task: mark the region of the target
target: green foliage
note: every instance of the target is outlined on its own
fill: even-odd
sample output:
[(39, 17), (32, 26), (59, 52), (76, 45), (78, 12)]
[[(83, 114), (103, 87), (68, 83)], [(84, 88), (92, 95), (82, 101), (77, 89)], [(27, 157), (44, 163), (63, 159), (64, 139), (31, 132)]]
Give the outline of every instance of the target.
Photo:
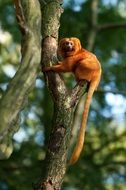
[[(109, 130), (109, 138), (108, 135), (107, 128), (106, 132), (96, 130), (94, 127), (90, 129), (90, 133), (87, 134), (86, 139), (84, 154), (81, 156), (80, 160), (77, 164), (72, 167), (69, 168), (68, 173), (69, 174), (65, 179), (65, 181), (64, 186), (68, 187), (71, 186), (71, 181), (72, 183), (72, 187), (75, 189), (84, 189), (86, 190), (91, 189), (95, 190), (100, 189), (102, 190), (107, 189), (109, 185), (114, 182), (117, 188), (121, 181), (123, 175), (123, 184), (125, 181), (125, 164), (125, 159), (126, 155), (125, 148), (126, 145), (125, 140), (126, 131), (119, 132), (114, 130)], [(116, 181), (111, 177), (115, 175), (116, 175)], [(117, 189), (114, 187), (110, 188), (113, 189)]]
[(0, 19), (1, 17), (0, 25), (2, 28), (2, 29), (6, 30), (11, 33), (14, 39), (14, 41), (19, 42), (20, 42), (21, 37), (18, 26), (16, 21), (16, 17), (14, 8), (13, 1), (11, 0), (4, 0), (6, 1), (0, 0)]
[(30, 188), (28, 187), (31, 187), (33, 182), (35, 182), (39, 174), (40, 175), (41, 174), (41, 170), (40, 165), (42, 164), (42, 160), (44, 157), (44, 153), (41, 148), (41, 147), (35, 144), (32, 138), (28, 141), (26, 141), (22, 143), (22, 145), (19, 144), (15, 142), (15, 150), (12, 155), (8, 160), (5, 160), (1, 161), (0, 180), (0, 189), (4, 189), (2, 185), (2, 184), (7, 183), (8, 188), (6, 189), (13, 190), (21, 190), (19, 189), (26, 190)]
[[(126, 132), (122, 127), (126, 120), (125, 115), (126, 110), (122, 109), (122, 117), (124, 121), (120, 120), (120, 116), (117, 111), (116, 116), (112, 112), (114, 105), (111, 105), (106, 99), (108, 94), (103, 90), (117, 91), (122, 94), (121, 98), (125, 98), (126, 92), (126, 79), (125, 75), (126, 65), (126, 59), (125, 55), (126, 49), (126, 42), (125, 27), (120, 27), (112, 28), (113, 27), (104, 29), (98, 31), (93, 49), (99, 58), (103, 69), (102, 80), (100, 86), (101, 90), (95, 94), (89, 119), (89, 129), (86, 136), (85, 149), (78, 163), (74, 166), (70, 167), (65, 178), (63, 189), (66, 190), (84, 190), (96, 189), (105, 190), (124, 190), (125, 184), (126, 172), (125, 163), (126, 165), (125, 154), (125, 150), (126, 146), (125, 141)], [(21, 118), (21, 124), (19, 132), (17, 136), (14, 136), (14, 144), (15, 148), (11, 157), (7, 160), (0, 161), (0, 189), (12, 190), (25, 190), (32, 186), (32, 184), (36, 179), (40, 177), (42, 170), (40, 166), (45, 155), (45, 149), (50, 130), (52, 114), (53, 112), (51, 98), (43, 82), (43, 76), (39, 73), (36, 83), (36, 87), (29, 96), (29, 101), (24, 111), (22, 111)], [(10, 64), (16, 72), (20, 59), (20, 45), (21, 36), (17, 26), (14, 9), (12, 1), (8, 0), (4, 1), (0, 0), (0, 31), (9, 36), (6, 42), (2, 42), (1, 35), (0, 38), (0, 95), (1, 97), (9, 81), (12, 76), (8, 75)], [(65, 10), (61, 18), (60, 37), (75, 36), (80, 38), (84, 47), (86, 47), (88, 43), (88, 37), (91, 26), (91, 12), (90, 5), (91, 1), (87, 0), (82, 3), (73, 0), (65, 6)], [(99, 1), (98, 14), (98, 25), (101, 26), (105, 24), (126, 23), (126, 17), (123, 11), (120, 7), (124, 7), (125, 0), (120, 1), (116, 4), (111, 3), (107, 4), (103, 0)], [(69, 78), (68, 87), (73, 85)], [(76, 9), (75, 5), (81, 8)], [(66, 80), (68, 80), (66, 75)]]

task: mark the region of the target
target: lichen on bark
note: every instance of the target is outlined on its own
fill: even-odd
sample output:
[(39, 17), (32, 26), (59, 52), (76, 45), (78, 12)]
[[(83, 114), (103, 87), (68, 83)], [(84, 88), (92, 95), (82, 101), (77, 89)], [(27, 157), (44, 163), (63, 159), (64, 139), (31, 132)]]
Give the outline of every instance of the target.
[[(58, 73), (48, 72), (49, 73), (44, 73), (46, 85), (52, 97), (54, 104), (54, 109), (52, 127), (47, 150), (44, 164), (44, 168), (42, 171), (42, 176), (41, 178), (34, 187), (35, 190), (42, 190), (48, 189), (57, 190), (61, 189), (61, 187), (66, 170), (67, 166), (68, 152), (71, 135), (72, 126), (73, 120), (73, 114), (77, 104), (78, 104), (80, 98), (86, 89), (86, 82), (81, 82), (77, 84), (75, 88), (70, 90), (66, 86), (63, 80)], [(56, 64), (57, 60), (57, 49), (59, 22), (60, 16), (63, 11), (60, 1), (45, 1), (46, 3), (42, 8), (43, 13), (42, 20), (42, 34), (43, 38), (42, 43), (42, 57), (41, 64), (42, 68), (48, 65)]]

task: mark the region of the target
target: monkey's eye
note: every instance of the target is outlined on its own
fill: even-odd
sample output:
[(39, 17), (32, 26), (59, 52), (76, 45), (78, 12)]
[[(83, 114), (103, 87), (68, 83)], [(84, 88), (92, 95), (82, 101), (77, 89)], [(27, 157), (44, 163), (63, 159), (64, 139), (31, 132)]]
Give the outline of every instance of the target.
[(63, 44), (67, 46), (72, 46), (73, 44), (73, 42), (69, 41), (67, 41)]
[(73, 42), (69, 42), (71, 46), (72, 44), (73, 46)]
[(67, 41), (66, 40), (65, 45), (69, 45), (70, 43), (71, 42)]

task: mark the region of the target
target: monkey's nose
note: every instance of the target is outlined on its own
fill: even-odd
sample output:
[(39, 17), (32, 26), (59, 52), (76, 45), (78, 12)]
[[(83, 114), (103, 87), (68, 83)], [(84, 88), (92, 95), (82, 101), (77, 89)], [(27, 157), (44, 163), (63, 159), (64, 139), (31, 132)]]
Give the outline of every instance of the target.
[(67, 40), (66, 43), (66, 45), (69, 45), (70, 44)]

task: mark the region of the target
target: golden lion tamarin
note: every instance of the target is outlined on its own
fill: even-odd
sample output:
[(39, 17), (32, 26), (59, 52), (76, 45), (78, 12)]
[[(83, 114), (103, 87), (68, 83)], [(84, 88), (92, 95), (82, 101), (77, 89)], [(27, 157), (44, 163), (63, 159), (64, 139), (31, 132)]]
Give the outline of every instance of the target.
[(97, 89), (101, 76), (101, 67), (99, 62), (95, 55), (87, 50), (82, 48), (79, 38), (72, 37), (70, 38), (64, 38), (60, 40), (58, 48), (58, 54), (62, 56), (64, 60), (56, 65), (44, 68), (43, 71), (65, 72), (73, 72), (75, 76), (77, 81), (83, 80), (87, 80), (89, 83), (89, 87), (87, 95), (85, 102), (84, 109), (81, 126), (79, 132), (78, 140), (75, 148), (73, 152), (72, 156), (70, 160), (70, 164), (74, 164), (78, 159), (82, 150), (84, 142), (85, 132), (88, 114), (90, 105), (94, 91)]

